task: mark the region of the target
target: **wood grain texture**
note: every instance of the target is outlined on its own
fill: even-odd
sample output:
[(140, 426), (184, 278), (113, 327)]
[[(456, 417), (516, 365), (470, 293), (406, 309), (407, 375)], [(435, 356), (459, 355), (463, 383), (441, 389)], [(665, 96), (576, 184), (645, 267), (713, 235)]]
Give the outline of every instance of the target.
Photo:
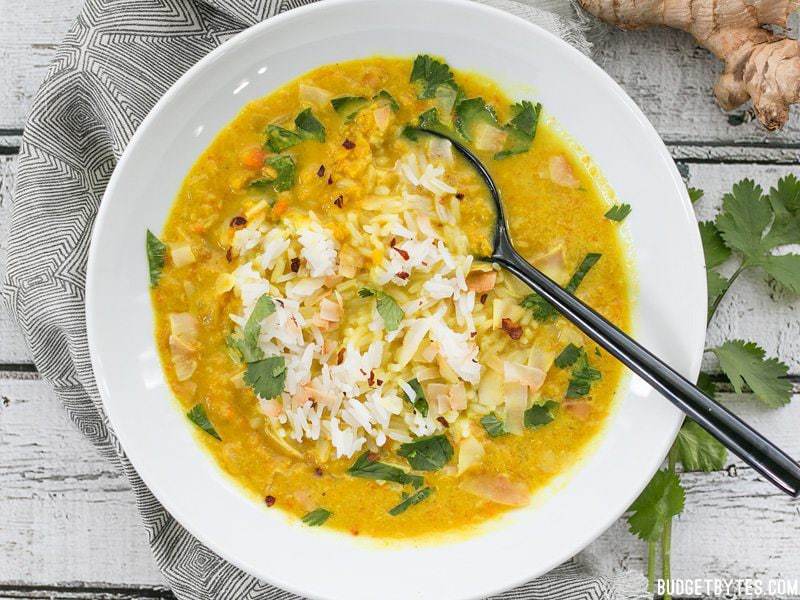
[[(0, 599), (4, 589), (15, 589), (16, 597), (49, 597), (42, 586), (79, 586), (95, 589), (92, 595), (77, 588), (54, 598), (119, 598), (160, 597), (162, 582), (153, 564), (128, 486), (67, 421), (56, 398), (35, 375), (11, 378), (0, 375), (0, 503), (0, 557)], [(673, 545), (673, 576), (687, 578), (703, 577), (736, 578), (756, 575), (766, 579), (800, 576), (800, 555), (796, 552), (800, 529), (800, 513), (797, 506), (731, 458), (729, 467), (719, 472), (686, 474), (682, 477), (687, 491), (686, 510), (676, 524)], [(800, 400), (775, 411), (763, 409), (750, 398), (723, 397), (734, 410), (796, 455), (800, 455), (800, 439), (795, 435), (800, 418)], [(590, 547), (592, 554), (611, 565), (643, 568), (644, 545), (628, 533), (622, 519)], [(129, 586), (146, 587), (139, 595), (108, 590)], [(20, 588), (33, 585), (31, 595), (21, 595)]]

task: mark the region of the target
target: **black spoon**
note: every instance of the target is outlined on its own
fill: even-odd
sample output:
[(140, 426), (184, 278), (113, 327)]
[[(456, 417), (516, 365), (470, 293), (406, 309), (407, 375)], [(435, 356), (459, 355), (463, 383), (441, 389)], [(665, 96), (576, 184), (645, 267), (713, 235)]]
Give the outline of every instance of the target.
[(573, 295), (566, 291), (529, 263), (513, 248), (498, 188), (484, 165), (467, 147), (450, 137), (434, 130), (418, 128), (423, 132), (449, 140), (453, 145), (482, 176), (491, 194), (496, 214), (492, 255), (480, 259), (500, 264), (529, 286), (589, 337), (633, 371), (700, 425), (726, 447), (778, 488), (796, 499), (800, 493), (800, 465), (779, 448), (727, 409), (709, 397), (665, 363)]

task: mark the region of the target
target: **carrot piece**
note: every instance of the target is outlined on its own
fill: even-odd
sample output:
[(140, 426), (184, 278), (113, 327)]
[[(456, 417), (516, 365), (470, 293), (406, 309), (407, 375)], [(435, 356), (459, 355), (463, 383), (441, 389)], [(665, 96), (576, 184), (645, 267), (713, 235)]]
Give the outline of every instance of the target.
[(257, 169), (263, 166), (266, 153), (261, 148), (255, 147), (244, 152), (241, 159), (243, 166), (250, 169)]
[(286, 213), (288, 209), (288, 202), (283, 199), (279, 199), (271, 209), (271, 214), (274, 218), (278, 218)]

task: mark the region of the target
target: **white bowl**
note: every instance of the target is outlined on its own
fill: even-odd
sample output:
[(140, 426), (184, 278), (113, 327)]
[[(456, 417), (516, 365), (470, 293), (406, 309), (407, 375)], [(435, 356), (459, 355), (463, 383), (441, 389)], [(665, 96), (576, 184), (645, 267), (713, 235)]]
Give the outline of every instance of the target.
[(633, 335), (691, 379), (698, 373), (705, 332), (706, 295), (703, 257), (694, 215), (681, 178), (656, 132), (627, 95), (589, 59), (549, 33), (509, 14), (467, 1), (445, 0), (334, 0), (291, 11), (243, 32), (200, 61), (165, 94), (133, 137), (113, 175), (97, 217), (89, 258), (87, 282), (87, 323), (93, 367), (106, 412), (132, 464), (161, 503), (188, 530), (221, 556), (263, 580), (307, 597), (355, 600), (461, 599), (482, 597), (524, 582), (551, 569), (581, 550), (619, 517), (646, 484), (663, 459), (681, 422), (681, 414), (639, 379), (627, 378), (605, 432), (567, 479), (536, 499), (530, 508), (514, 511), (474, 535), (431, 544), (382, 545), (323, 529), (307, 528), (258, 503), (223, 474), (199, 445), (165, 382), (155, 347), (144, 244), (145, 229), (160, 230), (184, 176), (215, 135), (247, 103), (320, 64), (377, 54), (412, 56), (422, 52), (443, 56), (454, 67), (482, 72), (513, 89), (523, 85), (593, 158), (620, 199), (634, 207), (626, 222), (638, 287)]

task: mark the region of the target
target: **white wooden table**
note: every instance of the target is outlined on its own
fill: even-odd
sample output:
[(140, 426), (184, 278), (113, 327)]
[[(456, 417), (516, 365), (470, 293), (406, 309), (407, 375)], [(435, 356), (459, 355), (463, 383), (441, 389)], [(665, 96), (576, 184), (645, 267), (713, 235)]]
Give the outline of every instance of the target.
[[(171, 598), (151, 558), (130, 491), (124, 479), (96, 453), (68, 421), (54, 395), (38, 377), (21, 338), (7, 316), (0, 309), (0, 598)], [(612, 33), (597, 47), (596, 60), (629, 92), (657, 127), (690, 185), (705, 189), (707, 198), (698, 208), (700, 218), (710, 218), (729, 184), (747, 175), (767, 187), (789, 172), (800, 175), (800, 119), (797, 111), (783, 132), (769, 135), (752, 123), (732, 126), (712, 101), (709, 90), (720, 65), (684, 35), (668, 31)], [(686, 510), (674, 528), (672, 576), (680, 578), (769, 579), (800, 579), (800, 504), (784, 498), (738, 461), (730, 460), (730, 466), (718, 472), (683, 476), (687, 491)], [(55, 48), (79, 10), (79, 0), (52, 2), (23, 2), (0, 0), (0, 274), (4, 263), (15, 173), (15, 158), (27, 111)], [(797, 392), (800, 385), (800, 300), (771, 290), (757, 277), (741, 278), (719, 311), (709, 335), (709, 343), (736, 336), (752, 339), (789, 364)], [(747, 398), (730, 399), (731, 407), (800, 457), (800, 400), (776, 411), (761, 410)], [(620, 520), (592, 546), (592, 552), (614, 565), (644, 567), (645, 546), (629, 534)]]

